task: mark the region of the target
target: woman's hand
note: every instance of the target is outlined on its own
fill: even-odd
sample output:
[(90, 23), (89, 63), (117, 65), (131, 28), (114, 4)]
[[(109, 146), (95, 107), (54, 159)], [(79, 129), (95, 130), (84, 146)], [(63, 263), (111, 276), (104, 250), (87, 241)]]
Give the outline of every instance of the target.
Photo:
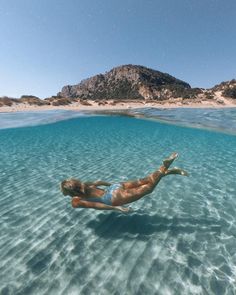
[(133, 210), (132, 209), (131, 207), (125, 207), (119, 206), (117, 207), (118, 211), (120, 211), (124, 213), (127, 213)]
[(79, 207), (79, 205), (81, 198), (76, 196), (71, 199), (71, 204), (73, 208), (75, 208)]

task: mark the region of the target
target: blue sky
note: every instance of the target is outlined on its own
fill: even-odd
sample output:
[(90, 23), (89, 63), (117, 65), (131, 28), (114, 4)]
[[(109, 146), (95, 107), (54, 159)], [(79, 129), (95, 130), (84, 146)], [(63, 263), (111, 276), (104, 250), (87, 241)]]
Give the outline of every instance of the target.
[(42, 98), (56, 94), (64, 85), (77, 83), (82, 79), (110, 70), (112, 67), (124, 64), (138, 64), (153, 68), (170, 74), (189, 83), (193, 87), (211, 87), (220, 82), (236, 78), (236, 0), (66, 0), (0, 0), (0, 96), (5, 95), (16, 97), (26, 94), (33, 94)]

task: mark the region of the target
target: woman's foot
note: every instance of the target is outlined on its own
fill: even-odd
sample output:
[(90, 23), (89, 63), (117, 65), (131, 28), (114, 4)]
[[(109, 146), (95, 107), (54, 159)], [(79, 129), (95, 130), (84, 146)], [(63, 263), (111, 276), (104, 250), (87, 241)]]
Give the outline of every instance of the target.
[(182, 169), (175, 167), (166, 171), (165, 175), (174, 174), (178, 174), (184, 176), (189, 176), (188, 172)]
[(178, 153), (175, 152), (171, 154), (170, 157), (164, 160), (163, 161), (163, 165), (166, 167), (164, 168), (169, 168), (170, 166), (173, 162), (175, 160), (178, 158)]

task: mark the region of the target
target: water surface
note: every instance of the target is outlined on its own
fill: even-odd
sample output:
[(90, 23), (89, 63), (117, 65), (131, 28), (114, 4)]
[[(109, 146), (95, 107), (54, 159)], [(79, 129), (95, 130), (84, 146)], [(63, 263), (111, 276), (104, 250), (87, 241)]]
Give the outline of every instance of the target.
[(236, 135), (236, 108), (173, 108), (169, 109), (147, 108), (139, 109), (129, 110), (129, 113), (137, 115), (141, 115), (147, 118), (153, 118), (164, 122), (168, 122), (173, 124), (177, 124), (181, 126), (189, 126), (197, 128), (213, 130), (232, 134)]

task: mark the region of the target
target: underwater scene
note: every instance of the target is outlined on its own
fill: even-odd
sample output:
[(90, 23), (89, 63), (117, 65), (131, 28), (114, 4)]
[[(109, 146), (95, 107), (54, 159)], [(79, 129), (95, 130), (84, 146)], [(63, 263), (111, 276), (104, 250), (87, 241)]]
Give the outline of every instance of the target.
[[(68, 111), (33, 112), (0, 114), (0, 233), (0, 294), (112, 294), (116, 295), (121, 294), (236, 294), (236, 109), (211, 110), (189, 109), (161, 110), (146, 109), (134, 111), (143, 118), (118, 115), (100, 115)], [(138, 201), (131, 203), (132, 212), (126, 213), (79, 208), (75, 209), (71, 207), (71, 198), (62, 195), (59, 185), (62, 180), (72, 177), (83, 181), (104, 180), (112, 183), (142, 178), (159, 168), (163, 160), (175, 151), (181, 156), (173, 165), (182, 168), (189, 172), (189, 177), (170, 175), (162, 179), (153, 192)]]

